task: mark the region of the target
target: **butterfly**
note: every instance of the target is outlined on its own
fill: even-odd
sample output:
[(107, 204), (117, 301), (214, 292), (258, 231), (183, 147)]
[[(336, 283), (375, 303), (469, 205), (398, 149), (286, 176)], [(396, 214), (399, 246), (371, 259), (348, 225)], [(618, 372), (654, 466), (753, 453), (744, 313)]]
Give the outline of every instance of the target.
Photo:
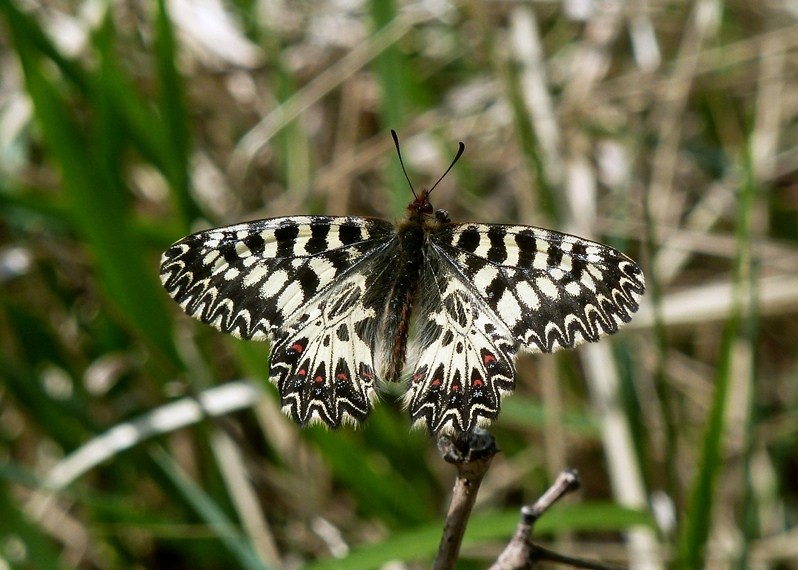
[[(646, 286), (641, 268), (626, 255), (608, 246), (570, 235), (532, 226), (452, 222), (446, 210), (434, 210), (429, 195), (462, 155), (465, 146), (461, 142), (455, 160), (431, 189), (414, 194), (403, 219), (395, 225), (382, 219), (348, 216), (294, 216), (270, 218), (198, 232), (174, 243), (162, 256), (160, 274), (163, 285), (185, 313), (238, 338), (271, 341), (270, 377), (278, 387), (283, 410), (301, 425), (320, 422), (332, 427), (364, 420), (371, 410), (380, 382), (407, 382), (405, 400), (414, 425), (426, 426), (431, 433), (465, 433), (498, 417), (502, 397), (515, 389), (515, 357), (520, 351), (549, 352), (615, 333), (637, 310)], [(391, 130), (403, 170), (397, 134)]]

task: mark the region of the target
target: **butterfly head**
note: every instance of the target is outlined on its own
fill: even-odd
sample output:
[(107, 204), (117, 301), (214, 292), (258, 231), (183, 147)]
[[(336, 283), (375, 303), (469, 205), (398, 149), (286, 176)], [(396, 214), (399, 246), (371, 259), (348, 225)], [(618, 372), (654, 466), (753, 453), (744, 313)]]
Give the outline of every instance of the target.
[(429, 199), (429, 191), (423, 190), (416, 196), (414, 192), (414, 199), (409, 204), (407, 208), (410, 214), (419, 217), (433, 215), (434, 209)]
[(447, 223), (451, 221), (448, 212), (442, 209), (434, 209), (429, 199), (429, 195), (431, 191), (423, 190), (420, 194), (414, 195), (414, 199), (409, 204), (407, 208), (408, 214), (411, 218), (421, 220), (432, 217), (438, 222), (443, 223)]
[(440, 209), (435, 211), (429, 200), (429, 196), (431, 193), (448, 173), (464, 152), (464, 143), (460, 142), (457, 154), (450, 165), (433, 186), (428, 190), (423, 190), (417, 195), (415, 191), (405, 168), (402, 157), (397, 133), (392, 128), (391, 132), (403, 172), (415, 199), (409, 203), (407, 210), (410, 218), (420, 221), (433, 216), (436, 222), (443, 223), (449, 223), (450, 219), (447, 211)]

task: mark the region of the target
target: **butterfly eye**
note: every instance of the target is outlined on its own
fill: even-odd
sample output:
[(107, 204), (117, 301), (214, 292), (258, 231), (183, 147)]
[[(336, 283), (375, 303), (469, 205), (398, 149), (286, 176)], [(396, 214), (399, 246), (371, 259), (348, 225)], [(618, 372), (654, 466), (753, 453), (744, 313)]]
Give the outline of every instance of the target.
[(419, 199), (417, 203), (416, 210), (418, 214), (425, 215), (432, 215), (434, 210), (431, 204), (427, 198), (428, 192), (424, 191)]

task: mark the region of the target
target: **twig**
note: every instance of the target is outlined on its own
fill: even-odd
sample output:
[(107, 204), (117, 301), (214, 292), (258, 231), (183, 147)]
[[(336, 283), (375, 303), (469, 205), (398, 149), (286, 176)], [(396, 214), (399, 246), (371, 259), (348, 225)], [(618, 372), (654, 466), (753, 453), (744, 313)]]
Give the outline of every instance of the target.
[(578, 489), (580, 483), (578, 473), (572, 469), (562, 471), (551, 487), (531, 506), (524, 506), (521, 510), (521, 516), (515, 532), (510, 542), (489, 570), (530, 570), (538, 560), (564, 563), (574, 567), (592, 570), (612, 570), (612, 567), (598, 563), (565, 556), (536, 545), (531, 540), (531, 534), (536, 522), (551, 506), (568, 493)]
[(499, 450), (492, 435), (485, 430), (477, 428), (470, 433), (453, 436), (441, 436), (438, 440), (438, 448), (444, 460), (455, 465), (458, 471), (442, 537), (433, 570), (449, 570), (454, 569), (467, 523), (477, 495), (480, 484), (490, 465), (492, 458)]

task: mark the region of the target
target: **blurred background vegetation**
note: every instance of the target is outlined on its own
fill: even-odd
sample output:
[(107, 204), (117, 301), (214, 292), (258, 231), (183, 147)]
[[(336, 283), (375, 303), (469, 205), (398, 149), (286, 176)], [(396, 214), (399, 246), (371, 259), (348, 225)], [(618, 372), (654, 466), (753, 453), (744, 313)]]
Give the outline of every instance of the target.
[(420, 188), (442, 173), (462, 139), (467, 154), (437, 190), (435, 202), (457, 220), (540, 225), (606, 241), (642, 261), (649, 288), (641, 313), (617, 336), (572, 352), (518, 359), (519, 384), (492, 430), (502, 449), (484, 483), (458, 568), (486, 568), (512, 533), (521, 504), (532, 502), (563, 466), (580, 469), (584, 487), (545, 516), (538, 539), (560, 551), (640, 568), (798, 568), (798, 219), (798, 73), (798, 11), (793, 3), (582, 0), (532, 1), (229, 0), (137, 2), (0, 0), (0, 568), (426, 568), (435, 554), (453, 474), (424, 432), (412, 431), (397, 398), (388, 394), (360, 429), (299, 429), (280, 414), (275, 389), (267, 382), (267, 345), (236, 341), (184, 316), (160, 288), (157, 275), (160, 251), (192, 230), (261, 217), (308, 213), (398, 216), (409, 199), (388, 131), (398, 129), (412, 178)]

